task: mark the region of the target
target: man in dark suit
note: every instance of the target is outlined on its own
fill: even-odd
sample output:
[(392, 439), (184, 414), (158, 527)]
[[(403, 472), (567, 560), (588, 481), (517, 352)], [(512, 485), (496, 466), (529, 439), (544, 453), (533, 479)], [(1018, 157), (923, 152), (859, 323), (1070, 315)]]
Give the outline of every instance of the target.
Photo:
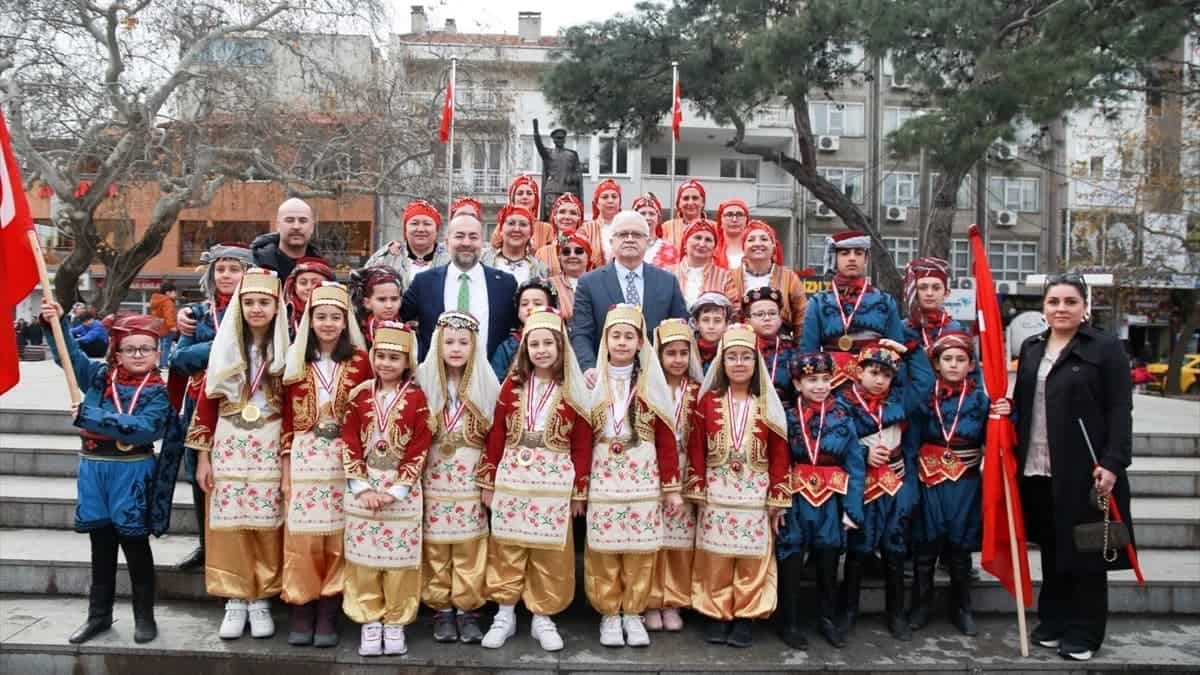
[(638, 304), (642, 309), (649, 333), (644, 339), (650, 340), (657, 325), (666, 318), (684, 318), (688, 316), (682, 292), (675, 275), (644, 263), (643, 259), (649, 240), (649, 229), (645, 218), (634, 211), (623, 211), (614, 216), (612, 235), (614, 261), (581, 277), (576, 291), (574, 312), (571, 324), (573, 349), (591, 384), (593, 380), (598, 346), (608, 310), (614, 303)]
[(417, 321), (418, 342), (421, 359), (428, 353), (436, 321), (445, 310), (467, 311), (480, 321), (480, 334), (485, 336), (488, 359), (516, 327), (516, 316), (512, 307), (517, 288), (515, 278), (508, 273), (479, 264), (483, 240), (482, 223), (473, 215), (465, 214), (450, 220), (445, 242), (451, 256), (451, 263), (416, 275), (403, 296), (400, 313), (401, 321)]

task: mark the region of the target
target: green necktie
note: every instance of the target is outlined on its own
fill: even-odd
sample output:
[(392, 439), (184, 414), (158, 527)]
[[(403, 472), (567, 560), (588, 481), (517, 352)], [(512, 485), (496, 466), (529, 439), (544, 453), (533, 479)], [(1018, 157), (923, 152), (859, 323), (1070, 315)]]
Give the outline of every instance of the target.
[(470, 309), (470, 279), (468, 274), (464, 272), (459, 275), (460, 285), (457, 301), (457, 310), (460, 312), (469, 313)]

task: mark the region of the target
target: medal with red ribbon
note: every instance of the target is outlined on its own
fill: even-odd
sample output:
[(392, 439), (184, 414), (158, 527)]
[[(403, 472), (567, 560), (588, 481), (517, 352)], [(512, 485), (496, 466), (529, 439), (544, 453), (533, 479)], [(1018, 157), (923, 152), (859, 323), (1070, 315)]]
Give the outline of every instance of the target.
[[(536, 391), (536, 380), (531, 380), (531, 384), (526, 406), (525, 417), (525, 425), (527, 431), (535, 431), (535, 424), (557, 387), (557, 383), (551, 381), (549, 383), (541, 396), (537, 398)], [(535, 406), (535, 397), (537, 401)]]
[[(144, 388), (155, 371), (150, 369), (147, 373), (136, 389), (131, 401), (127, 413), (123, 407), (116, 386), (116, 378), (114, 376), (110, 385), (110, 391), (114, 406), (119, 414), (133, 414), (141, 394)], [(128, 451), (133, 448), (132, 444), (124, 442), (115, 443), (120, 451)]]
[(748, 399), (739, 407), (732, 397), (732, 392), (727, 393), (732, 441), (734, 449), (741, 449), (746, 434), (750, 410), (753, 401), (752, 397)]
[(372, 398), (372, 403), (375, 415), (375, 423), (380, 439), (376, 441), (375, 448), (378, 453), (383, 454), (388, 450), (388, 443), (386, 439), (386, 430), (388, 421), (393, 410), (399, 401), (403, 399), (406, 391), (411, 384), (412, 380), (408, 380), (396, 393), (384, 410), (379, 407), (379, 401), (382, 392), (377, 392)]
[(460, 401), (454, 406), (452, 412), (450, 402), (448, 399), (443, 409), (443, 419), (445, 431), (449, 433), (453, 432), (463, 415), (466, 409), (466, 405), (465, 401)]
[(609, 414), (612, 422), (613, 438), (609, 448), (611, 454), (620, 455), (625, 451), (625, 445), (620, 439), (622, 432), (627, 421), (630, 406), (636, 393), (634, 382), (629, 380), (628, 394), (619, 410), (615, 405), (615, 398), (610, 395)]
[(270, 362), (264, 356), (263, 361), (252, 378), (249, 386), (249, 390), (246, 397), (246, 404), (242, 407), (241, 414), (243, 421), (250, 423), (257, 422), (261, 417), (261, 410), (254, 404), (250, 402), (259, 388), (263, 377)]
[(327, 393), (330, 399), (334, 398), (334, 391), (335, 385), (338, 379), (338, 373), (341, 368), (341, 364), (334, 362), (331, 376), (327, 379), (323, 371), (322, 362), (318, 361), (313, 364), (313, 369), (315, 372), (321, 389)]
[(676, 404), (676, 409), (674, 415), (676, 432), (678, 433), (682, 426), (682, 420), (685, 403), (687, 396), (688, 380), (685, 375), (680, 386)]
[(843, 308), (843, 304), (837, 283), (832, 283), (832, 288), (835, 298), (835, 303), (840, 314), (843, 327), (843, 334), (838, 341), (838, 347), (843, 351), (849, 351), (853, 346), (853, 339), (849, 337), (850, 328), (853, 318), (859, 307), (869, 288), (869, 282), (864, 281), (863, 287), (859, 293), (857, 298), (848, 316)]
[(857, 383), (852, 388), (852, 392), (859, 403), (864, 410), (876, 424), (880, 432), (884, 431), (882, 420), (883, 417), (882, 404), (880, 406), (880, 410), (878, 414), (872, 411), (871, 407), (867, 401), (865, 401), (859, 392)]
[(952, 423), (948, 433), (945, 426), (943, 415), (941, 409), (941, 400), (935, 400), (933, 408), (939, 424), (939, 428), (947, 447), (949, 447), (951, 440), (954, 436), (958, 425), (962, 408), (968, 388), (963, 381)]
[(825, 420), (827, 408), (826, 402), (821, 402), (821, 407), (819, 423), (820, 426), (814, 443), (811, 439), (807, 426), (805, 411), (802, 406), (797, 410), (806, 451), (812, 465), (817, 466), (821, 439), (825, 425)]
[(771, 368), (771, 381), (774, 382), (776, 370), (779, 358), (780, 337), (776, 335), (773, 358)]
[[(932, 344), (936, 336), (931, 336), (924, 321), (921, 325), (921, 330), (924, 348), (928, 351), (932, 349)], [(940, 334), (943, 327), (948, 323), (949, 315), (943, 310), (940, 315), (937, 325), (935, 326), (936, 334)]]

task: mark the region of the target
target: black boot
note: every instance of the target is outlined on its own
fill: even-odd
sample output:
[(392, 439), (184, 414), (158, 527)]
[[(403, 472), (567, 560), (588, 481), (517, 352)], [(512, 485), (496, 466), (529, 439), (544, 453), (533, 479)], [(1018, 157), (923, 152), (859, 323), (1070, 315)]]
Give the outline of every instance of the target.
[(960, 550), (952, 550), (950, 554), (950, 565), (951, 585), (950, 602), (951, 606), (950, 617), (953, 624), (965, 635), (973, 637), (977, 635), (977, 629), (973, 615), (971, 595), (971, 577), (972, 559), (969, 552)]
[(311, 601), (305, 604), (295, 605), (290, 605), (290, 628), (286, 643), (292, 646), (308, 646), (313, 644), (314, 638), (314, 625), (317, 601)]
[(157, 635), (157, 627), (154, 614), (155, 596), (155, 588), (154, 583), (134, 585), (132, 589), (132, 603), (134, 618), (134, 641), (139, 644), (149, 642), (155, 639)]
[(205, 531), (206, 527), (205, 510), (207, 503), (207, 496), (197, 483), (191, 483), (194, 509), (198, 530), (198, 546), (175, 567), (177, 571), (187, 571), (204, 567), (205, 561)]
[(863, 553), (848, 552), (845, 559), (842, 584), (840, 588), (841, 623), (841, 632), (843, 636), (848, 636), (854, 629), (859, 612), (859, 598), (861, 586), (863, 567)]
[(113, 606), (115, 587), (92, 585), (89, 592), (89, 605), (87, 619), (84, 624), (74, 631), (69, 638), (70, 644), (81, 644), (106, 631), (111, 628), (113, 621)]
[(776, 619), (780, 639), (794, 650), (807, 650), (808, 642), (802, 631), (800, 615), (800, 580), (804, 573), (803, 555), (796, 553), (780, 562), (780, 578)]
[(821, 636), (831, 645), (838, 648), (844, 647), (846, 643), (845, 638), (836, 620), (837, 600), (837, 572), (839, 553), (832, 549), (819, 549), (813, 553), (816, 560), (816, 581), (819, 614), (817, 629)]
[(906, 641), (911, 640), (912, 635), (904, 609), (904, 556), (888, 554), (884, 556), (885, 570), (885, 609), (888, 628), (893, 637), (899, 640)]
[(916, 553), (914, 564), (915, 569), (912, 592), (912, 606), (909, 618), (909, 624), (912, 630), (919, 630), (929, 623), (934, 590), (934, 578), (936, 567), (937, 554), (936, 549), (922, 549)]

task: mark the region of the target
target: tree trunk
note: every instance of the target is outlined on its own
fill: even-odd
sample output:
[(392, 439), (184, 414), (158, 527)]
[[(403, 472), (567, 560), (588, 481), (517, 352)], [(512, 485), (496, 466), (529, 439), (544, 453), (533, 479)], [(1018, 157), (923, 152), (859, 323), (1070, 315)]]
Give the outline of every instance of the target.
[[(91, 215), (64, 204), (62, 208), (67, 208), (72, 215), (68, 228), (73, 236), (74, 245), (71, 251), (58, 267), (54, 275), (55, 299), (67, 310), (81, 298), (78, 290), (79, 280), (88, 270), (95, 258), (96, 250), (96, 240), (94, 234), (94, 224)], [(51, 214), (56, 223), (58, 214)]]
[(1200, 291), (1194, 290), (1185, 293), (1181, 307), (1183, 313), (1181, 330), (1174, 340), (1169, 356), (1164, 393), (1181, 393), (1181, 374), (1182, 364), (1188, 349), (1192, 344), (1194, 333), (1200, 325)]
[(167, 193), (160, 198), (153, 211), (153, 221), (140, 237), (128, 250), (120, 252), (114, 256), (101, 256), (106, 269), (105, 283), (98, 299), (98, 304), (103, 314), (116, 313), (128, 293), (129, 288), (147, 262), (160, 253), (166, 236), (174, 225), (185, 203), (183, 193)]
[(922, 224), (925, 228), (922, 238), (921, 251), (922, 256), (933, 256), (949, 261), (954, 219), (956, 212), (958, 187), (961, 183), (969, 168), (957, 170), (940, 167), (939, 176), (934, 186), (929, 221), (927, 225)]

